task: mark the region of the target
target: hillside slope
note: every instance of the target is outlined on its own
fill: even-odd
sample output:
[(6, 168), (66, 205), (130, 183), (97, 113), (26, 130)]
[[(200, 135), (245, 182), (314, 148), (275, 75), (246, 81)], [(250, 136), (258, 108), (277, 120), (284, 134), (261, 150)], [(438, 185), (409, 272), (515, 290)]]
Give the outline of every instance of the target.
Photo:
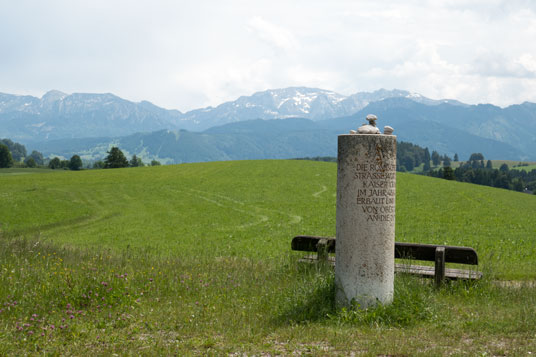
[[(332, 163), (281, 160), (277, 161), (235, 161), (153, 167), (9, 176), (0, 176), (0, 213), (2, 234), (34, 237), (74, 246), (94, 246), (122, 251), (128, 247), (154, 250), (163, 255), (184, 256), (240, 256), (258, 259), (289, 254), (291, 236), (302, 234), (334, 236), (335, 232), (336, 165)], [(479, 253), (482, 269), (495, 277), (510, 279), (536, 279), (536, 223), (533, 216), (536, 211), (536, 196), (498, 189), (400, 173), (397, 176), (396, 241), (472, 246)]]

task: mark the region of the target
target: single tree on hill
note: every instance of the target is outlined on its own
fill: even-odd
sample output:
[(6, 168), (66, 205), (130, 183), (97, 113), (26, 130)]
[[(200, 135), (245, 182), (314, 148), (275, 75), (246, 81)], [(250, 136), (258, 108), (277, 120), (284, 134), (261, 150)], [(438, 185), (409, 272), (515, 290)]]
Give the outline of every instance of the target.
[(424, 161), (423, 171), (426, 172), (430, 171), (431, 165), (430, 167), (430, 163), (431, 157), (428, 148), (425, 148), (424, 153), (423, 161)]
[(426, 173), (426, 172), (430, 171), (431, 167), (430, 164), (430, 160), (426, 160), (428, 161), (424, 161), (423, 171)]
[(457, 153), (455, 153), (454, 158), (455, 159), (452, 161), (457, 162), (459, 161), (459, 157)]
[(469, 161), (483, 161), (484, 159), (484, 158), (483, 154), (479, 153), (474, 153), (470, 155)]
[(434, 166), (438, 166), (440, 163), (440, 156), (438, 152), (437, 151), (433, 151), (431, 156), (432, 160)]
[(151, 162), (151, 166), (158, 166), (162, 164), (160, 162), (156, 160), (152, 160)]
[(425, 148), (424, 152), (424, 156), (423, 161), (428, 161), (428, 163), (431, 159), (430, 153), (428, 148)]
[(29, 156), (24, 162), (27, 167), (31, 168), (35, 168), (37, 165), (37, 164), (33, 157)]
[(0, 168), (8, 168), (12, 166), (13, 166), (13, 159), (10, 151), (7, 146), (8, 145), (0, 144)]
[(447, 166), (443, 168), (443, 178), (447, 180), (455, 180), (455, 177), (454, 172), (450, 166)]
[(35, 150), (33, 150), (29, 157), (33, 158), (34, 160), (37, 165), (43, 165), (44, 163), (44, 159), (43, 154)]
[(490, 160), (488, 160), (486, 164), (486, 169), (491, 169), (493, 168), (492, 161)]
[(60, 169), (61, 167), (61, 162), (59, 158), (57, 157), (53, 157), (55, 158), (51, 159), (48, 165), (49, 168), (52, 169)]
[(69, 169), (72, 170), (80, 170), (82, 167), (83, 166), (81, 158), (77, 155), (73, 155), (70, 160), (69, 165)]
[(130, 166), (128, 161), (121, 150), (117, 147), (112, 147), (108, 153), (107, 151), (108, 155), (105, 159), (104, 162), (104, 168), (122, 168)]
[(135, 155), (133, 155), (132, 158), (129, 163), (130, 165), (130, 167), (143, 167), (144, 165), (144, 164), (141, 158), (139, 158)]

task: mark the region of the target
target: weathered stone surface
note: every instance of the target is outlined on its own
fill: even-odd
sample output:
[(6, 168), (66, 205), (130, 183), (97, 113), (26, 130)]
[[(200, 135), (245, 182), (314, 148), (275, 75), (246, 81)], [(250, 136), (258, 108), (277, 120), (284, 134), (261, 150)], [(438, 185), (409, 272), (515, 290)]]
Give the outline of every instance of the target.
[(363, 309), (378, 303), (391, 303), (393, 296), (394, 269), (396, 160), (396, 135), (358, 135), (339, 135), (338, 140), (338, 166), (337, 189), (336, 234), (337, 241), (335, 274), (336, 282), (336, 299), (339, 306), (348, 306), (354, 299)]
[(361, 134), (380, 134), (380, 130), (376, 127), (376, 124), (377, 116), (373, 114), (369, 114), (366, 116), (366, 120), (370, 123), (368, 124), (364, 124), (360, 127), (358, 129), (358, 133)]
[(361, 134), (380, 134), (380, 132), (379, 128), (376, 127), (368, 124), (364, 124), (358, 128), (358, 133)]
[(393, 135), (391, 134), (395, 131), (394, 130), (392, 127), (388, 126), (384, 126), (384, 135)]

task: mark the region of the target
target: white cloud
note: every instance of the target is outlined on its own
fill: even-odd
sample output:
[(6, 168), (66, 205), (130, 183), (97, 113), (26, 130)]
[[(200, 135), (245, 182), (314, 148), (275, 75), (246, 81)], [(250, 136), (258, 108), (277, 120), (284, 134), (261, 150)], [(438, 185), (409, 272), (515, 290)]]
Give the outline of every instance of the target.
[(484, 77), (502, 77), (525, 78), (532, 78), (536, 77), (534, 58), (530, 55), (523, 55), (518, 58), (507, 58), (504, 54), (490, 52), (481, 55), (476, 58), (471, 68), (471, 71)]
[(146, 99), (164, 107), (188, 110), (207, 105), (213, 105), (264, 89), (300, 85), (330, 89), (344, 94), (381, 88), (397, 88), (411, 90), (433, 98), (448, 97), (471, 103), (486, 102), (502, 105), (536, 100), (536, 2), (523, 0), (365, 1), (335, 0), (258, 1), (234, 0), (199, 2), (165, 1), (110, 1), (74, 2), (66, 0), (50, 0), (45, 3), (20, 0), (3, 3), (0, 13), (0, 92), (41, 95), (52, 87), (67, 92), (111, 92), (131, 100)]
[(248, 23), (248, 27), (251, 31), (255, 32), (260, 39), (268, 44), (277, 48), (287, 50), (291, 49), (296, 46), (296, 42), (291, 32), (281, 27), (269, 22), (258, 16), (254, 16)]

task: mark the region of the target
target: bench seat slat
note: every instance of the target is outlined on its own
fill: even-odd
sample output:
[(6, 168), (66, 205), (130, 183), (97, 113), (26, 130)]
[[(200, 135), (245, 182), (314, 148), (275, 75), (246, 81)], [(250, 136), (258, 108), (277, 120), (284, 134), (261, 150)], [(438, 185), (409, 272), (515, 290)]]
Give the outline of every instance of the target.
[[(395, 271), (399, 273), (407, 273), (412, 274), (419, 275), (432, 278), (435, 274), (435, 270), (433, 266), (423, 266), (417, 265), (401, 264), (397, 263), (395, 266)], [(445, 277), (451, 279), (479, 279), (482, 277), (482, 273), (478, 271), (474, 270), (457, 269), (449, 268), (445, 268)]]
[[(426, 244), (395, 242), (395, 258), (400, 258), (431, 261), (435, 261), (435, 251), (436, 247), (440, 246), (445, 248), (445, 261), (449, 263), (456, 263), (463, 264), (478, 265), (478, 257), (476, 251), (472, 248), (468, 247), (446, 246)], [(292, 239), (291, 246), (292, 250), (313, 252), (317, 252), (317, 244), (322, 239), (327, 239), (327, 253), (335, 253), (336, 239), (332, 237), (306, 236), (297, 236)]]
[[(426, 266), (395, 263), (395, 272), (400, 273), (406, 273), (411, 274), (418, 275), (429, 278), (433, 278), (435, 273), (433, 266)], [(446, 278), (455, 280), (458, 279), (478, 279), (482, 278), (482, 273), (478, 271), (472, 270), (455, 269), (451, 268), (446, 268), (445, 273)], [(317, 255), (307, 255), (300, 259), (299, 262), (312, 263), (318, 263)], [(328, 263), (333, 266), (335, 266), (335, 257), (331, 255), (328, 259)]]

